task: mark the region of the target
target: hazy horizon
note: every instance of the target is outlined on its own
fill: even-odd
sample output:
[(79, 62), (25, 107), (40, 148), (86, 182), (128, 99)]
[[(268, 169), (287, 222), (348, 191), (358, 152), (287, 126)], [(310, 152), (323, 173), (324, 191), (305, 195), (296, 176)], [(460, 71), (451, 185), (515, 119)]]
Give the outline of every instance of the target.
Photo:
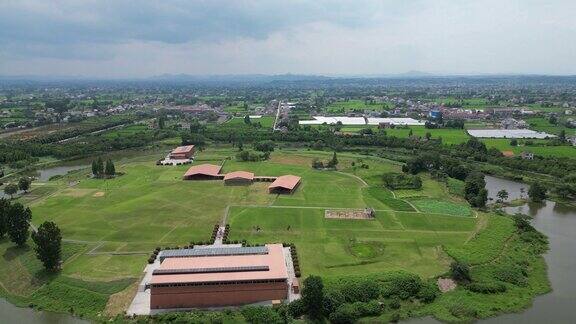
[(397, 75), (413, 72), (452, 76), (483, 75), (576, 75), (576, 42), (576, 23), (573, 18), (576, 2), (563, 0), (486, 0), (392, 1), (292, 1), (287, 3), (278, 1), (138, 1), (6, 0), (0, 3), (0, 76), (68, 77), (113, 79), (124, 78), (144, 78), (166, 74), (184, 74), (197, 76), (240, 75), (279, 75), (284, 74), (328, 76), (332, 77)]

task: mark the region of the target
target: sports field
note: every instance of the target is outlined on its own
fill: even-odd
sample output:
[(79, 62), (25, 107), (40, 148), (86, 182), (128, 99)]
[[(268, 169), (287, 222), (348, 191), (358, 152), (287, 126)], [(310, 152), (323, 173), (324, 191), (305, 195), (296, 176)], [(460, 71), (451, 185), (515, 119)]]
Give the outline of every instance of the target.
[[(41, 294), (41, 303), (49, 309), (66, 311), (67, 307), (119, 311), (130, 301), (131, 294), (151, 252), (155, 247), (182, 246), (194, 241), (209, 239), (213, 225), (224, 220), (231, 225), (231, 240), (246, 240), (251, 243), (294, 242), (298, 248), (303, 275), (314, 274), (334, 276), (356, 272), (364, 273), (403, 269), (428, 277), (444, 273), (450, 260), (444, 252), (445, 247), (459, 248), (482, 227), (478, 217), (462, 202), (450, 196), (444, 185), (425, 178), (423, 190), (392, 192), (381, 186), (381, 173), (400, 170), (400, 165), (386, 160), (347, 153), (339, 154), (339, 171), (318, 171), (309, 167), (313, 157), (329, 159), (331, 152), (297, 151), (274, 152), (269, 162), (237, 162), (232, 158), (237, 152), (231, 149), (210, 149), (199, 153), (195, 163), (224, 163), (223, 171), (248, 170), (260, 175), (296, 174), (302, 177), (302, 183), (293, 195), (271, 195), (267, 193), (267, 183), (255, 183), (249, 186), (224, 186), (221, 181), (182, 181), (181, 176), (189, 166), (163, 167), (155, 166), (156, 155), (137, 157), (115, 163), (117, 170), (125, 174), (113, 179), (89, 179), (87, 170), (79, 171), (60, 179), (42, 184), (36, 183), (26, 202), (32, 207), (34, 225), (51, 219), (62, 229), (65, 242), (66, 260), (60, 274), (55, 277), (45, 276), (31, 249), (16, 252), (7, 241), (0, 242), (0, 250), (11, 257), (0, 260), (0, 268), (12, 271), (0, 276), (0, 281), (9, 295), (20, 295), (23, 300)], [(376, 210), (376, 218), (372, 220), (324, 219), (324, 210), (334, 208), (361, 208), (370, 207)], [(86, 292), (80, 302), (60, 297), (55, 291), (70, 291), (65, 296), (79, 296)], [(88, 306), (94, 297), (98, 300), (98, 307)]]

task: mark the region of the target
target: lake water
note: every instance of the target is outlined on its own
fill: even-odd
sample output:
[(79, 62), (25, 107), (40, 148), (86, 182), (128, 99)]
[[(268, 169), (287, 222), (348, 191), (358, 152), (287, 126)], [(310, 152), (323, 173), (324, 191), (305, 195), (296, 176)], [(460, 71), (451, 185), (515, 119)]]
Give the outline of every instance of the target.
[[(548, 236), (550, 244), (550, 251), (544, 255), (548, 268), (548, 275), (553, 289), (551, 293), (536, 297), (531, 307), (521, 313), (507, 314), (492, 318), (481, 320), (482, 323), (520, 323), (524, 324), (549, 323), (576, 323), (576, 280), (574, 276), (576, 268), (576, 208), (551, 201), (546, 201), (540, 204), (529, 203), (519, 207), (510, 207), (505, 209), (507, 213), (513, 214), (519, 212), (533, 217), (532, 224), (541, 232)], [(508, 191), (510, 200), (528, 196), (528, 185), (512, 181), (489, 176), (485, 176), (486, 187), (491, 198), (496, 199), (496, 195), (499, 190), (504, 189)], [(405, 323), (418, 324), (440, 323), (431, 318), (409, 320)]]
[(76, 165), (64, 165), (43, 169), (37, 170), (36, 176), (40, 182), (48, 182), (51, 177), (59, 175), (65, 175), (72, 171), (83, 169), (89, 167), (89, 165), (80, 165), (74, 164)]
[(21, 324), (33, 324), (37, 323), (42, 324), (89, 324), (89, 322), (66, 314), (62, 314), (47, 312), (42, 312), (27, 308), (23, 308), (17, 307), (3, 299), (0, 299), (0, 323)]

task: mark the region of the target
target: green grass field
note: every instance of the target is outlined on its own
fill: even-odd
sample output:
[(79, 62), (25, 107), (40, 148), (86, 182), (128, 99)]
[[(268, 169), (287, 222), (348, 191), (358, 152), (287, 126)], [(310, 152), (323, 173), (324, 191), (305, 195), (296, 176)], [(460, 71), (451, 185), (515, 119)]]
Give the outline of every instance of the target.
[[(384, 172), (400, 171), (400, 164), (387, 160), (350, 153), (339, 153), (339, 171), (318, 171), (309, 167), (313, 158), (330, 159), (330, 152), (284, 150), (273, 152), (271, 160), (262, 162), (238, 162), (231, 158), (237, 152), (230, 148), (210, 149), (199, 153), (195, 163), (224, 163), (223, 172), (247, 170), (259, 175), (274, 176), (293, 173), (302, 177), (302, 183), (293, 195), (272, 195), (267, 193), (267, 183), (255, 183), (249, 186), (226, 186), (220, 181), (182, 181), (181, 176), (189, 166), (163, 167), (155, 165), (156, 156), (137, 156), (116, 163), (116, 169), (124, 174), (114, 179), (92, 179), (88, 177), (89, 170), (75, 172), (60, 179), (43, 184), (36, 183), (31, 193), (23, 199), (33, 210), (33, 223), (38, 225), (47, 219), (56, 222), (61, 229), (65, 240), (65, 261), (61, 273), (50, 276), (45, 275), (31, 248), (17, 250), (7, 240), (0, 242), (0, 252), (5, 256), (0, 261), (2, 292), (12, 300), (24, 304), (33, 301), (41, 308), (66, 312), (73, 308), (77, 312), (93, 318), (102, 313), (122, 312), (131, 300), (131, 293), (140, 277), (150, 252), (156, 247), (188, 245), (190, 241), (208, 240), (213, 226), (224, 219), (231, 225), (230, 240), (246, 240), (251, 243), (292, 242), (297, 245), (302, 273), (334, 277), (356, 273), (376, 273), (397, 270), (406, 270), (428, 278), (444, 273), (451, 261), (450, 255), (460, 256), (468, 241), (484, 228), (489, 215), (476, 215), (458, 198), (450, 195), (450, 189), (424, 175), (422, 190), (391, 192), (383, 187), (381, 177)], [(372, 207), (376, 211), (374, 220), (345, 220), (324, 218), (325, 210), (332, 208), (361, 208)], [(505, 225), (500, 236), (500, 227), (483, 237), (500, 239), (508, 233)], [(479, 243), (479, 248), (491, 243), (489, 239)], [(78, 184), (69, 186), (71, 180), (79, 180)], [(489, 258), (491, 254), (486, 252), (480, 257)], [(359, 164), (366, 164), (369, 168), (360, 168)]]
[[(488, 148), (492, 147), (496, 148), (501, 151), (512, 151), (516, 155), (518, 155), (525, 151), (527, 152), (531, 152), (537, 155), (545, 156), (568, 157), (572, 157), (576, 156), (576, 147), (570, 145), (554, 146), (510, 146), (510, 139), (482, 139), (481, 141), (485, 143)], [(534, 143), (544, 143), (549, 140), (533, 140)], [(520, 144), (524, 141), (520, 140)]]
[[(259, 123), (263, 126), (261, 127), (269, 128), (273, 127), (275, 117), (271, 116), (263, 116), (260, 118), (255, 118), (251, 119), (252, 124), (253, 123)], [(233, 125), (238, 124), (243, 124), (244, 122), (244, 117), (234, 117), (228, 121), (228, 123)]]

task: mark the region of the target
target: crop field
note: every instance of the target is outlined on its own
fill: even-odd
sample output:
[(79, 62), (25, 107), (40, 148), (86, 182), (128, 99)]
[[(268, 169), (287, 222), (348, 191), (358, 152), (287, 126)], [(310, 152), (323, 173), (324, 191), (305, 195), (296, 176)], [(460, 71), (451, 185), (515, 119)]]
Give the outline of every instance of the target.
[[(263, 116), (260, 118), (255, 118), (251, 119), (252, 124), (253, 123), (260, 123), (263, 127), (267, 128), (271, 128), (273, 126), (275, 117), (271, 116)], [(234, 117), (227, 122), (230, 124), (243, 124), (244, 122), (244, 117)]]
[(105, 137), (110, 138), (119, 138), (128, 135), (132, 135), (143, 132), (150, 132), (151, 130), (147, 125), (137, 124), (133, 125), (131, 125), (117, 129), (112, 130), (105, 133), (104, 134)]
[(325, 111), (329, 113), (345, 113), (356, 110), (364, 111), (365, 110), (371, 110), (376, 111), (387, 110), (394, 106), (393, 105), (384, 103), (373, 103), (365, 102), (362, 100), (353, 99), (346, 101), (338, 101), (331, 104), (326, 107)]
[[(511, 151), (518, 155), (525, 151), (527, 152), (531, 152), (537, 155), (545, 156), (568, 157), (574, 157), (576, 153), (576, 147), (568, 145), (556, 146), (510, 146), (510, 139), (482, 139), (481, 141), (485, 143), (488, 148), (492, 147), (496, 148), (501, 151)], [(534, 143), (544, 143), (550, 140), (533, 140)], [(520, 141), (521, 144), (524, 141)]]
[[(89, 178), (87, 170), (75, 172), (54, 181), (35, 185), (29, 196), (21, 200), (31, 206), (33, 214), (32, 224), (38, 225), (47, 219), (56, 222), (63, 232), (65, 259), (62, 271), (56, 275), (45, 275), (31, 248), (17, 250), (7, 240), (0, 242), (0, 250), (5, 256), (0, 262), (1, 273), (0, 281), (7, 295), (23, 303), (33, 298), (42, 307), (57, 311), (67, 311), (72, 307), (90, 317), (112, 309), (121, 310), (127, 306), (151, 251), (156, 247), (188, 245), (190, 241), (208, 240), (214, 224), (225, 221), (231, 225), (230, 240), (246, 240), (251, 243), (292, 242), (297, 246), (303, 273), (336, 276), (357, 272), (368, 273), (405, 269), (428, 278), (445, 272), (450, 261), (445, 248), (455, 252), (482, 228), (479, 220), (487, 216), (476, 217), (456, 199), (449, 199), (448, 187), (425, 177), (423, 190), (392, 192), (382, 186), (381, 173), (400, 170), (399, 164), (382, 159), (347, 153), (339, 153), (339, 171), (318, 171), (309, 167), (313, 158), (330, 159), (331, 152), (282, 150), (273, 153), (269, 162), (238, 162), (234, 160), (235, 149), (210, 149), (199, 153), (195, 163), (224, 163), (223, 172), (246, 170), (261, 176), (292, 174), (302, 176), (302, 183), (293, 195), (272, 195), (267, 193), (268, 183), (255, 183), (249, 186), (226, 186), (220, 181), (182, 181), (181, 176), (189, 166), (163, 167), (155, 165), (155, 156), (134, 157), (117, 163), (115, 168), (124, 175), (106, 180)], [(325, 209), (367, 207), (375, 209), (375, 220), (324, 219)]]

